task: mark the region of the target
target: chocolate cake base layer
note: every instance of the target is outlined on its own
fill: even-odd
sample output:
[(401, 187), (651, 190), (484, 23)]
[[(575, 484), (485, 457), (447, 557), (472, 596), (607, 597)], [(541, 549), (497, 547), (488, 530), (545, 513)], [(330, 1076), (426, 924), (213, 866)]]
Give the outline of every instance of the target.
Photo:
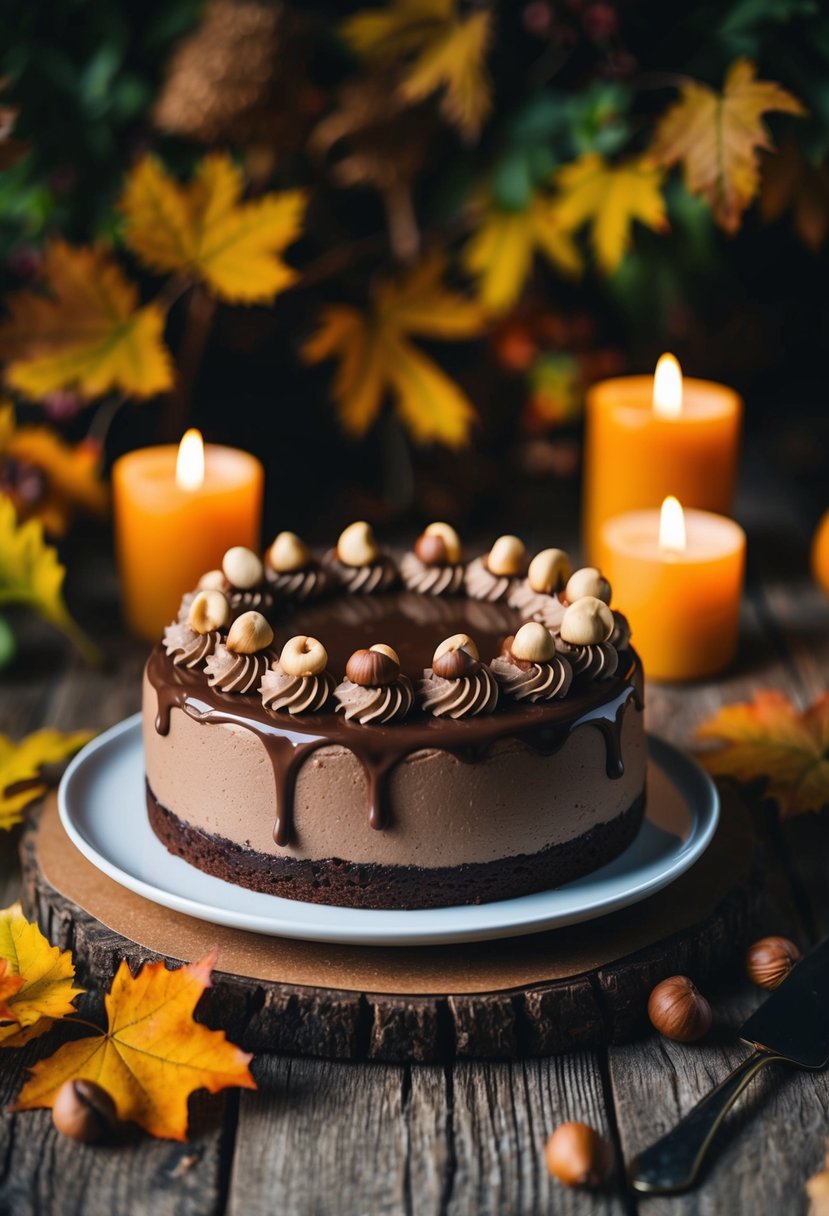
[(453, 867), (431, 868), (360, 863), (333, 858), (316, 861), (262, 853), (187, 824), (158, 802), (148, 784), (146, 788), (149, 819), (154, 832), (168, 850), (203, 871), (240, 886), (298, 901), (371, 909), (408, 909), (477, 904), (512, 898), (560, 886), (598, 868), (612, 860), (632, 842), (641, 824), (645, 807), (644, 791), (623, 814), (565, 843), (536, 853)]

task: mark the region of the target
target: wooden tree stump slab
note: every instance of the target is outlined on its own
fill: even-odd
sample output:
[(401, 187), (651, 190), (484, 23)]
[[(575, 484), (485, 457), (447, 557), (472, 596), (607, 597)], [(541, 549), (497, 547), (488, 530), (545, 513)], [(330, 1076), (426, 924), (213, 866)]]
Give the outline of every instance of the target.
[(435, 1061), (451, 1058), (508, 1058), (543, 1055), (631, 1039), (643, 1025), (648, 992), (657, 981), (678, 971), (705, 985), (732, 963), (748, 941), (760, 888), (762, 860), (747, 810), (726, 793), (718, 834), (698, 864), (670, 887), (639, 904), (582, 925), (524, 937), (454, 946), (391, 948), (339, 946), (267, 937), (204, 922), (153, 904), (119, 886), (92, 866), (72, 845), (60, 824), (54, 798), (47, 801), (37, 822), (23, 839), (24, 905), (55, 944), (73, 951), (80, 981), (89, 987), (108, 988), (119, 960), (125, 957), (134, 971), (145, 961), (163, 958), (174, 964), (200, 957), (218, 947), (214, 984), (199, 1007), (200, 1018), (223, 1029), (245, 1049), (350, 1059)]

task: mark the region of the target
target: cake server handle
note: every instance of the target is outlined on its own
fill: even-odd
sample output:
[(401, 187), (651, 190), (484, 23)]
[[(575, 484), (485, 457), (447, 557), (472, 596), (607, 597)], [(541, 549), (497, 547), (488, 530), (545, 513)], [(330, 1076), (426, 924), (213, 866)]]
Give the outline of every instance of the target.
[(725, 1116), (740, 1094), (758, 1072), (769, 1063), (788, 1062), (784, 1057), (758, 1049), (737, 1067), (730, 1075), (705, 1097), (669, 1132), (640, 1154), (631, 1164), (629, 1172), (631, 1183), (637, 1191), (648, 1193), (669, 1193), (685, 1189), (693, 1183), (714, 1136)]

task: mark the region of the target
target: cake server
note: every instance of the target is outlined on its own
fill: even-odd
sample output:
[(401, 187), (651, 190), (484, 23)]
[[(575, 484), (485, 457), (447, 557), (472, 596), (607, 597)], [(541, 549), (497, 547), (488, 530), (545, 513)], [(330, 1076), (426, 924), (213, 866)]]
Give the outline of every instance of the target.
[(635, 1190), (651, 1193), (668, 1193), (685, 1189), (694, 1181), (707, 1150), (726, 1113), (754, 1076), (769, 1063), (784, 1063), (811, 1070), (821, 1069), (829, 1063), (829, 941), (829, 937), (793, 968), (788, 977), (748, 1019), (739, 1031), (739, 1037), (755, 1051), (679, 1122), (676, 1127), (639, 1155), (631, 1164), (629, 1172)]

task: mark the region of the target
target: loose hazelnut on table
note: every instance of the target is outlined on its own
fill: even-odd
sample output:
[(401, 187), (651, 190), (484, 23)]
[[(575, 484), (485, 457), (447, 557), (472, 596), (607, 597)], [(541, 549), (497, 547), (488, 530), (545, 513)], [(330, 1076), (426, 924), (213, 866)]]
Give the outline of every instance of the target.
[(600, 644), (609, 640), (613, 632), (615, 623), (612, 612), (601, 599), (591, 596), (585, 596), (569, 604), (562, 617), (560, 628), (560, 638), (569, 645), (579, 646)]
[(767, 989), (774, 989), (784, 980), (792, 969), (801, 958), (801, 953), (795, 944), (785, 937), (777, 936), (769, 936), (755, 942), (749, 949), (746, 956), (746, 969), (748, 977), (754, 984)]
[(701, 1039), (710, 1029), (712, 1022), (712, 1011), (709, 1003), (688, 977), (679, 975), (663, 980), (651, 992), (648, 1003), (648, 1016), (655, 1029), (666, 1038), (680, 1042), (691, 1042)]
[(222, 563), (222, 570), (229, 583), (234, 587), (243, 590), (249, 590), (258, 586), (262, 583), (264, 572), (263, 565), (258, 555), (251, 550), (243, 546), (235, 546), (225, 553)]
[(190, 606), (188, 614), (188, 625), (196, 633), (201, 635), (224, 628), (230, 621), (230, 606), (226, 597), (220, 590), (202, 590), (196, 594)]
[(253, 654), (266, 649), (272, 644), (274, 636), (272, 628), (264, 616), (253, 609), (239, 616), (229, 630), (226, 641), (227, 650), (237, 654)]
[(521, 573), (526, 551), (523, 542), (516, 536), (510, 534), (499, 537), (493, 544), (486, 559), (486, 566), (490, 573), (497, 576), (515, 576)]
[(286, 642), (280, 653), (279, 664), (285, 674), (298, 677), (313, 676), (321, 673), (326, 669), (328, 662), (328, 654), (322, 643), (315, 638), (298, 634)]
[(610, 584), (596, 567), (584, 567), (575, 571), (568, 579), (563, 595), (564, 600), (571, 604), (585, 596), (595, 597), (607, 604), (611, 603), (612, 593)]
[(557, 548), (549, 548), (541, 551), (534, 556), (528, 568), (527, 578), (531, 588), (538, 593), (550, 595), (562, 589), (570, 578), (572, 571), (570, 559), (566, 552)]
[(357, 521), (345, 528), (339, 537), (336, 548), (336, 555), (340, 562), (347, 566), (358, 567), (369, 565), (377, 560), (380, 553), (370, 524), (365, 521)]
[(346, 676), (352, 683), (365, 687), (380, 687), (392, 684), (396, 681), (400, 673), (400, 662), (396, 652), (389, 645), (378, 643), (367, 649), (360, 649), (354, 652), (349, 659), (346, 668)]
[(53, 1103), (52, 1116), (55, 1127), (62, 1134), (72, 1139), (88, 1143), (102, 1142), (110, 1136), (118, 1121), (116, 1107), (110, 1095), (98, 1085), (84, 1078), (65, 1082), (58, 1091)]
[(268, 551), (268, 561), (272, 569), (277, 573), (290, 573), (305, 569), (311, 561), (311, 554), (307, 547), (298, 535), (290, 531), (283, 531), (277, 534)]
[(559, 1126), (548, 1139), (545, 1151), (546, 1164), (551, 1175), (568, 1187), (598, 1188), (609, 1174), (612, 1163), (612, 1152), (610, 1144), (595, 1129), (581, 1122), (568, 1122)]

